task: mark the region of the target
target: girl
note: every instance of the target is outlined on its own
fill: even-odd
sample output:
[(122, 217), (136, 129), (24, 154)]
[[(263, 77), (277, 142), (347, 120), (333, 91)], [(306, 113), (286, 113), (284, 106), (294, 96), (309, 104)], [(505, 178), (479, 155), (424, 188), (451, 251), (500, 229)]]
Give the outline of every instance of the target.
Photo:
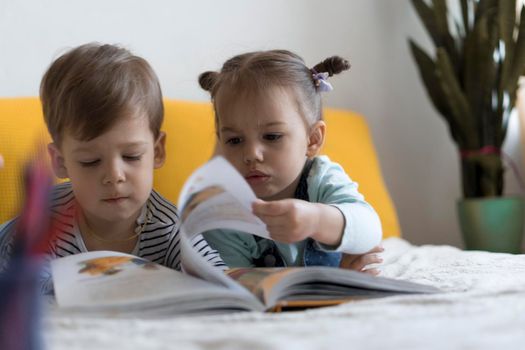
[[(349, 69), (348, 61), (336, 56), (329, 58), (309, 69), (300, 57), (284, 49), (241, 54), (226, 61), (220, 72), (207, 71), (199, 76), (199, 83), (203, 89), (210, 92), (215, 111), (216, 132), (218, 140), (217, 149), (245, 178), (260, 200), (253, 205), (253, 212), (265, 222), (274, 241), (260, 238), (246, 233), (218, 230), (204, 233), (208, 243), (220, 253), (225, 263), (231, 267), (262, 266), (303, 266), (314, 265), (339, 266), (365, 271), (368, 264), (382, 262), (375, 253), (382, 251), (378, 246), (382, 236), (380, 220), (374, 210), (357, 190), (357, 184), (351, 181), (340, 166), (324, 156), (317, 155), (324, 141), (326, 126), (322, 119), (321, 92), (332, 90), (328, 77)], [(377, 269), (368, 269), (369, 273), (378, 274)], [(348, 254), (342, 260), (342, 253)]]

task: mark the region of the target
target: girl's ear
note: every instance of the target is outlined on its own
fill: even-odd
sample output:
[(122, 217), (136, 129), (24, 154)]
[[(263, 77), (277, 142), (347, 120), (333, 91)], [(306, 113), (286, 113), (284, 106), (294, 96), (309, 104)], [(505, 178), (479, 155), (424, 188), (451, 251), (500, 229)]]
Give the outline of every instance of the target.
[(326, 124), (322, 121), (318, 121), (311, 127), (308, 139), (308, 144), (306, 156), (311, 158), (317, 155), (324, 144), (326, 128)]
[(56, 176), (63, 179), (69, 177), (68, 174), (63, 155), (58, 147), (55, 143), (50, 143), (47, 147), (48, 153), (50, 157), (53, 170)]
[(162, 167), (165, 162), (166, 156), (165, 146), (166, 138), (166, 133), (161, 131), (158, 138), (157, 139), (154, 146), (154, 168), (156, 169)]

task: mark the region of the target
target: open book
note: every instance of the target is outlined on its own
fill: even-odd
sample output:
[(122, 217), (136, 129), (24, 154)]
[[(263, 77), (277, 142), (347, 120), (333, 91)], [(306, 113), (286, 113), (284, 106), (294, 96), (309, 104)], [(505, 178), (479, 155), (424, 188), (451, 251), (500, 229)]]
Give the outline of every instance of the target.
[(278, 311), (288, 308), (302, 308), (337, 304), (345, 301), (407, 293), (433, 293), (440, 292), (436, 288), (410, 282), (373, 276), (359, 272), (329, 267), (251, 268), (240, 268), (223, 271), (207, 262), (193, 247), (190, 241), (193, 236), (213, 228), (226, 228), (249, 232), (269, 239), (269, 235), (263, 222), (251, 213), (251, 204), (256, 198), (254, 193), (241, 175), (223, 158), (217, 157), (196, 170), (183, 187), (178, 204), (182, 220), (181, 250), (184, 273), (176, 271), (134, 256), (117, 252), (97, 251), (68, 256), (52, 262), (54, 286), (57, 303), (60, 309), (90, 313), (107, 313), (123, 316), (149, 316), (220, 313), (236, 311)]

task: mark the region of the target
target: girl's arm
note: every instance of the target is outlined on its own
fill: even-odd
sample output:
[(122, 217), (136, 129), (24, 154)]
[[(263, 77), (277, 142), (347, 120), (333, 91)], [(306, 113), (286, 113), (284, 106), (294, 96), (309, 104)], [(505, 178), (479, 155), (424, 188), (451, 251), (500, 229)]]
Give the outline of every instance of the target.
[(308, 190), (310, 202), (294, 199), (287, 199), (269, 202), (259, 200), (252, 205), (253, 213), (264, 221), (273, 239), (285, 243), (291, 243), (300, 241), (310, 237), (316, 241), (320, 249), (331, 251), (343, 252), (349, 254), (363, 254), (369, 251), (379, 244), (382, 236), (381, 224), (378, 215), (357, 190), (357, 184), (352, 181), (338, 164), (330, 162), (327, 157), (317, 157), (313, 165), (308, 178)]
[(254, 267), (253, 259), (257, 253), (257, 243), (252, 235), (235, 231), (217, 229), (202, 233), (204, 237), (212, 249), (216, 250), (220, 255), (225, 264), (230, 268), (241, 267)]

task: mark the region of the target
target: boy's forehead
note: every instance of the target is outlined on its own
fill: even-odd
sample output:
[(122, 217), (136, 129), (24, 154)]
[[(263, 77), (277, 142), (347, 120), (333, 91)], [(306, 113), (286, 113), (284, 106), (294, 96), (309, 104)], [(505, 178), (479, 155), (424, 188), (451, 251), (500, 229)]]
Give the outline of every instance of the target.
[(89, 139), (85, 139), (77, 132), (70, 130), (66, 130), (63, 134), (63, 144), (67, 147), (77, 150), (88, 150), (93, 147), (98, 145), (103, 146), (129, 147), (138, 146), (150, 143), (153, 140), (154, 136), (149, 126), (149, 122), (147, 118), (124, 118), (113, 125), (103, 132)]
[(98, 123), (92, 119), (86, 117), (80, 118), (69, 118), (69, 122), (64, 127), (61, 133), (61, 139), (65, 139), (67, 137), (83, 142), (92, 140), (111, 133), (115, 135), (123, 134), (124, 137), (127, 133), (134, 132), (135, 129), (140, 130), (151, 131), (150, 124), (150, 119), (145, 113), (137, 111), (136, 113), (132, 114), (124, 113), (119, 115), (107, 116), (106, 120)]
[[(97, 148), (97, 144), (94, 140), (88, 141), (73, 140), (72, 142), (68, 143), (68, 145), (71, 149), (72, 153), (83, 153), (92, 151)], [(108, 145), (104, 142), (105, 148), (111, 147), (124, 148), (122, 149), (129, 148), (138, 148), (143, 147), (148, 145), (149, 143), (145, 141), (132, 141), (128, 142), (124, 142), (116, 143), (113, 145)]]

